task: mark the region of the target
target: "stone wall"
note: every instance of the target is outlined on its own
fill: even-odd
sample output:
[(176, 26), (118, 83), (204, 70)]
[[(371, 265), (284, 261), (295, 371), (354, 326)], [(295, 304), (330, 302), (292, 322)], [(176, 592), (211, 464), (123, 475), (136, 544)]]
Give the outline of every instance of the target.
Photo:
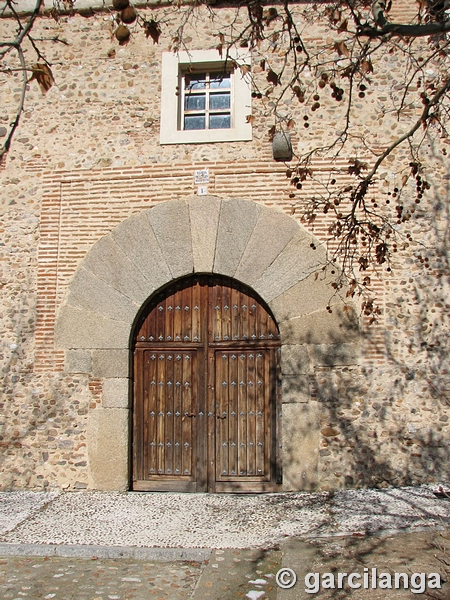
[[(314, 193), (314, 183), (307, 183), (295, 200), (291, 200), (285, 165), (274, 162), (266, 121), (255, 106), (252, 142), (159, 146), (161, 53), (169, 48), (164, 35), (159, 46), (148, 40), (137, 30), (127, 46), (118, 46), (111, 37), (112, 19), (106, 11), (90, 17), (66, 16), (57, 22), (45, 16), (36, 25), (36, 36), (65, 38), (67, 44), (45, 43), (56, 83), (44, 97), (35, 82), (30, 82), (24, 112), (12, 148), (1, 170), (0, 312), (2, 387), (0, 405), (0, 487), (34, 489), (99, 487), (89, 476), (87, 423), (102, 402), (104, 371), (88, 370), (71, 354), (72, 364), (64, 372), (64, 353), (54, 346), (54, 322), (78, 266), (95, 243), (129, 217), (162, 202), (185, 198), (196, 192), (193, 170), (208, 167), (210, 172), (209, 193), (223, 198), (244, 198), (284, 212), (299, 221), (295, 208), (300, 197)], [(373, 283), (384, 308), (380, 323), (369, 328), (361, 321), (360, 352), (336, 342), (333, 356), (323, 346), (337, 341), (321, 334), (325, 304), (313, 325), (317, 340), (298, 351), (284, 345), (283, 415), (285, 441), (284, 458), (296, 475), (285, 479), (286, 489), (415, 483), (449, 478), (448, 377), (448, 258), (445, 248), (449, 173), (440, 147), (429, 145), (432, 190), (408, 225), (415, 237), (425, 243), (423, 249), (410, 241), (399, 249), (393, 271)], [(380, 149), (399, 132), (394, 114), (381, 112), (398, 83), (394, 75), (404, 59), (394, 54), (379, 58), (384, 75), (360, 103), (353, 135), (378, 139)], [(312, 116), (309, 107), (299, 105), (292, 135), (294, 148), (306, 150), (334, 135), (345, 109), (325, 97), (321, 111)], [(381, 173), (376, 198), (383, 202), (397, 185), (406, 150), (400, 149)], [(203, 17), (189, 34), (191, 49), (216, 47), (216, 32)], [(1, 103), (13, 111), (20, 89), (18, 75), (0, 74)], [(293, 287), (280, 312), (308, 296), (307, 287)], [(308, 231), (325, 244), (329, 222), (325, 215)], [(341, 167), (339, 183), (349, 180), (346, 168), (348, 156), (341, 156), (333, 167)], [(318, 178), (326, 176), (330, 165), (319, 160), (314, 166)], [(398, 17), (405, 17), (407, 3), (397, 3)], [(302, 128), (304, 114), (310, 114), (310, 128)], [(223, 9), (221, 23), (228, 23), (232, 15)], [(327, 33), (313, 30), (312, 41)], [(1, 21), (6, 32), (14, 23)]]

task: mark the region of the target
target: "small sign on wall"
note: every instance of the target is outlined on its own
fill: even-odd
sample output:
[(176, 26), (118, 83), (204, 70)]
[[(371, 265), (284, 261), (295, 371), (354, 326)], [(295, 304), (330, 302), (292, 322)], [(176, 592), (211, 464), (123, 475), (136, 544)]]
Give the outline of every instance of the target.
[(203, 186), (198, 186), (197, 196), (198, 195), (208, 195), (208, 187), (205, 185), (201, 185)]
[(194, 180), (196, 185), (201, 185), (209, 183), (209, 170), (207, 169), (203, 169), (201, 170), (195, 170), (194, 173)]

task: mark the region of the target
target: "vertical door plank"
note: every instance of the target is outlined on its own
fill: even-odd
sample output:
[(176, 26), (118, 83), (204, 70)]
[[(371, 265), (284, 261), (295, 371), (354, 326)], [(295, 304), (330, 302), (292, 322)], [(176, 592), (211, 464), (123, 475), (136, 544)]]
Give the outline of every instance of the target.
[(173, 423), (174, 421), (173, 432), (173, 471), (175, 475), (182, 475), (182, 396), (184, 388), (183, 385), (183, 366), (182, 353), (175, 351), (174, 354), (174, 373), (173, 378), (174, 384)]
[(195, 408), (193, 405), (193, 387), (195, 384), (194, 358), (193, 353), (185, 351), (183, 354), (183, 400), (182, 423), (182, 475), (191, 475), (193, 466), (194, 453), (193, 443), (194, 439), (193, 432), (194, 421), (197, 417)]
[(256, 355), (256, 453), (256, 475), (267, 476), (267, 467), (266, 458), (267, 452), (270, 448), (267, 437), (270, 437), (270, 432), (266, 432), (270, 425), (270, 398), (268, 391), (270, 392), (269, 380), (266, 374), (266, 359), (267, 351), (256, 350)]
[(200, 281), (196, 279), (196, 283), (192, 286), (191, 303), (191, 311), (192, 333), (192, 341), (196, 343), (203, 341), (205, 338), (202, 337), (201, 330), (201, 319), (205, 320), (207, 313), (204, 312), (205, 308), (204, 304), (201, 297), (201, 288)]
[(234, 287), (231, 290), (230, 306), (231, 316), (231, 339), (234, 341), (238, 341), (240, 338), (239, 323), (240, 325), (239, 314), (239, 290)]
[(240, 306), (241, 316), (241, 339), (246, 340), (250, 340), (249, 333), (249, 308), (248, 297), (245, 293), (241, 292), (240, 297), (241, 295), (241, 302)]
[(180, 305), (180, 297), (181, 293), (177, 288), (176, 292), (170, 300), (171, 311), (173, 316), (173, 330), (172, 339), (176, 344), (180, 344), (183, 338), (183, 332), (182, 313), (181, 309), (177, 309)]
[(165, 340), (165, 328), (166, 306), (166, 301), (164, 300), (159, 302), (156, 308), (155, 315), (155, 341), (159, 341), (161, 342)]
[(238, 424), (239, 414), (238, 398), (239, 390), (238, 367), (238, 357), (236, 352), (227, 352), (229, 358), (228, 361), (229, 400), (228, 413), (228, 426), (229, 448), (229, 476), (238, 477), (238, 462), (239, 440)]
[(173, 425), (174, 403), (174, 379), (173, 352), (169, 352), (165, 354), (166, 358), (166, 374), (165, 397), (165, 413), (163, 417), (164, 421), (164, 451), (165, 461), (164, 473), (168, 475), (172, 475), (174, 471), (173, 462)]
[(156, 387), (157, 391), (156, 414), (157, 431), (156, 440), (156, 447), (157, 465), (156, 473), (159, 475), (164, 473), (165, 467), (165, 449), (164, 438), (165, 434), (164, 427), (165, 405), (166, 395), (166, 357), (164, 353), (158, 351), (157, 360), (157, 376)]
[(256, 393), (255, 370), (255, 354), (253, 350), (249, 352), (246, 352), (247, 370), (247, 437), (248, 451), (247, 474), (251, 476), (256, 476)]
[(221, 318), (222, 322), (221, 327), (221, 340), (228, 341), (232, 339), (231, 315), (232, 315), (231, 298), (230, 288), (228, 286), (222, 285), (220, 286), (221, 292)]
[(216, 396), (216, 478), (220, 479), (228, 474), (228, 383), (227, 379), (228, 373), (228, 354), (217, 350), (215, 363), (216, 367), (216, 380), (215, 384)]
[(248, 449), (247, 434), (247, 399), (246, 380), (247, 376), (245, 356), (240, 350), (237, 354), (238, 358), (238, 432), (239, 440), (238, 463), (238, 472), (239, 476), (247, 476), (247, 453)]
[(248, 316), (247, 333), (248, 339), (254, 341), (258, 339), (259, 335), (259, 325), (258, 321), (259, 313), (258, 308), (253, 298), (249, 297), (247, 298), (248, 312)]

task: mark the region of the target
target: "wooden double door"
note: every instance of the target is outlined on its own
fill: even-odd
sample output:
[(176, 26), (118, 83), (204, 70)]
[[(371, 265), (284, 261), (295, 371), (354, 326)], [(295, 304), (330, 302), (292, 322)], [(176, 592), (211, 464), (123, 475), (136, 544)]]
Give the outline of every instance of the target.
[(172, 284), (153, 299), (138, 321), (134, 342), (133, 471), (132, 489), (144, 491), (170, 491), (251, 492), (278, 491), (281, 482), (279, 412), (279, 365), (280, 343), (278, 328), (268, 309), (249, 288), (229, 278), (204, 275), (187, 278)]

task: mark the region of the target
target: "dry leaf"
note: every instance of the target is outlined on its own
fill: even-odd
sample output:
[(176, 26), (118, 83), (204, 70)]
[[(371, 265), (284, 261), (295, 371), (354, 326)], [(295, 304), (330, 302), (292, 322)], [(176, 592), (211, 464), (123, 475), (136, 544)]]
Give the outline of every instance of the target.
[(161, 34), (161, 29), (158, 23), (152, 19), (153, 20), (147, 21), (146, 21), (144, 25), (145, 33), (147, 38), (150, 37), (153, 39), (154, 44), (157, 44), (159, 42), (159, 38)]
[(368, 60), (364, 59), (361, 63), (361, 70), (363, 74), (372, 73), (373, 71), (373, 66), (370, 60)]
[(345, 19), (338, 27), (338, 33), (340, 33), (344, 31), (347, 31), (348, 25), (348, 19)]
[(350, 52), (346, 46), (344, 41), (340, 41), (342, 42), (335, 42), (334, 47), (334, 48), (337, 52), (339, 56), (344, 56), (348, 58), (350, 56)]
[(287, 128), (289, 129), (293, 129), (295, 125), (295, 121), (292, 119), (290, 119), (287, 124)]
[(255, 119), (256, 118), (252, 115), (247, 115), (246, 118), (246, 122), (252, 124), (254, 123)]
[(49, 66), (43, 63), (37, 63), (32, 66), (32, 75), (30, 81), (34, 79), (37, 81), (43, 94), (44, 94), (53, 86), (54, 80), (51, 70)]
[(279, 77), (274, 71), (270, 69), (269, 71), (268, 69), (267, 80), (269, 83), (273, 83), (274, 85), (278, 85), (279, 83)]
[(250, 72), (251, 70), (251, 69), (250, 65), (244, 64), (239, 66), (242, 76), (244, 76)]

